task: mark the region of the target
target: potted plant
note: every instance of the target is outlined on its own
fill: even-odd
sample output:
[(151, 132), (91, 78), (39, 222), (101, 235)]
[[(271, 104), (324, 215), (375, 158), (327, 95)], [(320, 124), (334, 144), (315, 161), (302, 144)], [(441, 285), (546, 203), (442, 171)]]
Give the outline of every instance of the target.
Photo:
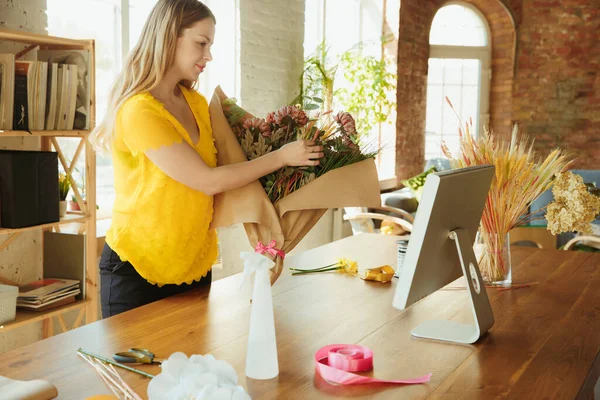
[(59, 215), (61, 218), (65, 216), (67, 208), (67, 203), (66, 199), (71, 186), (70, 179), (64, 173), (60, 173), (59, 178)]

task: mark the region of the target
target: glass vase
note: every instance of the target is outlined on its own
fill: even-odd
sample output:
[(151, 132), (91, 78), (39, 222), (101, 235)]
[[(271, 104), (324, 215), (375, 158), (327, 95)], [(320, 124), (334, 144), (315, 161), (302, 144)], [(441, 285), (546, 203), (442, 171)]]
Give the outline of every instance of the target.
[(512, 282), (512, 274), (510, 248), (510, 238), (509, 233), (502, 233), (502, 234), (479, 231), (476, 237), (476, 244), (475, 253), (477, 256), (479, 267), (485, 285), (506, 286), (511, 286)]

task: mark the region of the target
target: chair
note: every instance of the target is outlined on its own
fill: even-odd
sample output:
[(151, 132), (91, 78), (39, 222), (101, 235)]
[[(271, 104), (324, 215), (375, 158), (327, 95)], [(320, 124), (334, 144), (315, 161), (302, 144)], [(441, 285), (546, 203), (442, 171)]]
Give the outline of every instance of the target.
[[(382, 207), (378, 208), (353, 208), (349, 207), (344, 209), (345, 213), (344, 220), (350, 221), (353, 234), (369, 232), (370, 233), (390, 233), (394, 235), (401, 235), (412, 232), (416, 211), (418, 206), (418, 202), (414, 194), (408, 187), (386, 193), (381, 194)], [(424, 171), (435, 165), (437, 171), (449, 170), (451, 167), (449, 161), (443, 158), (427, 160)]]
[[(598, 245), (597, 251), (600, 251), (600, 236), (590, 235), (580, 235), (582, 236), (577, 236), (567, 242), (564, 247), (564, 250), (568, 251), (569, 250), (578, 242), (583, 241), (586, 243), (590, 243), (590, 244), (594, 243)], [(596, 246), (595, 246), (591, 246), (589, 247), (596, 248)]]
[[(400, 235), (412, 232), (414, 221), (414, 217), (409, 213), (403, 210), (387, 206), (377, 208), (347, 207), (343, 209), (345, 213), (343, 219), (350, 222), (353, 234), (364, 233), (383, 233), (386, 231), (394, 235)], [(389, 227), (383, 231), (382, 227)]]

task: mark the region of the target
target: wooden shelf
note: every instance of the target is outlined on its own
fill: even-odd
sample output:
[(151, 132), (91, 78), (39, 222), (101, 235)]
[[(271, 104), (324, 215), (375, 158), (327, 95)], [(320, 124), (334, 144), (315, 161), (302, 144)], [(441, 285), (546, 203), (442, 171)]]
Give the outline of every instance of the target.
[(84, 49), (89, 49), (93, 46), (94, 42), (93, 40), (82, 40), (58, 37), (13, 30), (0, 29), (0, 41), (9, 41), (44, 46), (57, 46)]
[(17, 309), (16, 318), (14, 321), (7, 323), (0, 327), (0, 333), (3, 333), (15, 328), (43, 320), (47, 318), (63, 314), (70, 311), (83, 308), (92, 302), (89, 300), (80, 300), (73, 303), (48, 310), (39, 312), (30, 310)]
[(0, 130), (0, 137), (13, 137), (30, 136), (53, 137), (87, 137), (91, 131), (85, 130), (55, 130), (33, 131), (32, 130), (30, 134), (28, 131), (18, 130)]
[(65, 216), (59, 220), (61, 221), (44, 224), (27, 227), (21, 228), (0, 228), (0, 234), (7, 234), (27, 231), (44, 228), (48, 228), (57, 225), (78, 222), (86, 222), (90, 217), (85, 215), (79, 214), (68, 214)]
[[(85, 231), (84, 242), (84, 259), (81, 267), (85, 277), (81, 284), (87, 298), (55, 309), (39, 312), (18, 309), (16, 320), (0, 327), (0, 335), (8, 330), (33, 323), (43, 321), (43, 338), (53, 335), (53, 320), (57, 318), (62, 331), (66, 331), (62, 315), (66, 312), (79, 309), (79, 314), (72, 327), (77, 327), (81, 323), (89, 323), (99, 319), (98, 310), (99, 310), (97, 249), (98, 241), (96, 237), (96, 153), (87, 139), (94, 127), (96, 111), (96, 64), (95, 43), (94, 39), (84, 40), (50, 36), (23, 31), (0, 29), (0, 43), (15, 42), (24, 44), (21, 50), (15, 49), (17, 58), (35, 49), (70, 50), (84, 50), (89, 54), (88, 75), (90, 95), (89, 114), (89, 130), (46, 130), (42, 131), (0, 130), (0, 139), (4, 137), (40, 137), (40, 150), (47, 151), (55, 150), (58, 154), (59, 162), (65, 171), (72, 171), (79, 157), (84, 154), (85, 163), (87, 214), (79, 213), (68, 214), (56, 222), (21, 228), (0, 228), (0, 235), (13, 234), (7, 238), (0, 236), (0, 251), (8, 246), (22, 232), (67, 225), (85, 228), (77, 231), (78, 235)], [(82, 138), (72, 159), (66, 158), (56, 137)], [(78, 200), (83, 201), (80, 194), (75, 193)]]

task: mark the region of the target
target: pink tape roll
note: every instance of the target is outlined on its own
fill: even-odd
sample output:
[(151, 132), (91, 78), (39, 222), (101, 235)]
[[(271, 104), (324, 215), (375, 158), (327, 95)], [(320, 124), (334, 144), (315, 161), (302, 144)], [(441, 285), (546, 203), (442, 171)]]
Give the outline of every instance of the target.
[(315, 357), (316, 369), (325, 381), (344, 385), (373, 383), (410, 384), (418, 384), (430, 381), (431, 373), (421, 377), (403, 380), (384, 380), (358, 375), (351, 372), (367, 371), (373, 369), (373, 352), (368, 348), (360, 345), (344, 344), (334, 344), (322, 348), (317, 351)]

